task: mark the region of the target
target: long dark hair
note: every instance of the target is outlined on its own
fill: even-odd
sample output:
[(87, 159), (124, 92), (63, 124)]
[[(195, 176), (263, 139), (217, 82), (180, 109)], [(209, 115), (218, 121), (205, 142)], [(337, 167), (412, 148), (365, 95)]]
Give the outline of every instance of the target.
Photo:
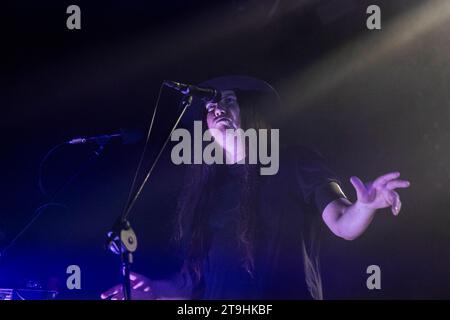
[[(207, 223), (208, 213), (205, 207), (210, 198), (211, 192), (214, 188), (213, 184), (216, 173), (216, 165), (210, 165), (202, 164), (198, 165), (192, 164), (187, 170), (183, 189), (178, 199), (174, 238), (178, 246), (182, 247), (184, 254), (184, 266), (189, 273), (194, 285), (193, 297), (200, 297), (203, 289), (203, 272), (202, 267), (203, 261), (209, 249), (211, 234)], [(257, 195), (258, 190), (257, 181), (257, 167), (243, 163), (242, 190), (239, 205), (239, 220), (236, 235), (242, 255), (242, 266), (253, 278), (254, 270), (254, 248), (256, 233), (256, 201), (252, 201)], [(235, 91), (240, 108), (241, 126), (244, 131), (251, 128), (257, 129), (270, 129), (266, 111), (273, 102), (270, 98), (260, 93)], [(203, 119), (207, 119), (205, 114)], [(206, 125), (205, 120), (202, 122)]]

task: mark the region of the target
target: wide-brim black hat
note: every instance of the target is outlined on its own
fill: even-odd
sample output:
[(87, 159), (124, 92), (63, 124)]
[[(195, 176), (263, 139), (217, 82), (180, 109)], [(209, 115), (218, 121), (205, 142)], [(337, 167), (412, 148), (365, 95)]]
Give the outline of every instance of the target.
[[(198, 84), (197, 86), (213, 88), (220, 91), (231, 90), (241, 92), (247, 92), (263, 95), (270, 98), (274, 101), (273, 106), (279, 105), (280, 98), (276, 90), (267, 82), (251, 76), (235, 75), (231, 75), (227, 76), (222, 76), (209, 79)], [(183, 123), (190, 124), (197, 120), (203, 120), (204, 114), (203, 101), (198, 99), (194, 99), (193, 103), (186, 112), (183, 118)]]

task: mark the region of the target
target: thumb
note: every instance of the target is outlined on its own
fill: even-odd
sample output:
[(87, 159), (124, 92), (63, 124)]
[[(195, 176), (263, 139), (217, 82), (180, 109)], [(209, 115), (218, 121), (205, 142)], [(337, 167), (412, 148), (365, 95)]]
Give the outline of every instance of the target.
[(366, 188), (364, 184), (358, 177), (354, 176), (353, 175), (350, 179), (351, 184), (352, 184), (356, 191), (358, 200), (362, 201), (363, 202), (368, 202), (368, 197)]

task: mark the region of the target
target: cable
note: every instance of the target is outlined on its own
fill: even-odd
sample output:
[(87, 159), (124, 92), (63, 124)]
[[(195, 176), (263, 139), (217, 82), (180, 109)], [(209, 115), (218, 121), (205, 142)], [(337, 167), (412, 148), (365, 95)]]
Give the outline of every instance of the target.
[(136, 183), (136, 182), (139, 172), (141, 169), (145, 154), (147, 150), (148, 142), (149, 142), (153, 126), (154, 121), (159, 104), (160, 99), (162, 91), (164, 86), (164, 82), (162, 82), (159, 91), (154, 110), (153, 112), (151, 121), (144, 146), (135, 173), (129, 192), (127, 200), (124, 207), (123, 212), (125, 212), (126, 211), (132, 196)]
[(18, 296), (20, 300), (27, 300), (17, 291), (19, 290), (15, 290), (16, 295)]
[(124, 222), (127, 218), (131, 210), (142, 191), (144, 187), (159, 159), (166, 146), (170, 139), (172, 135), (172, 134), (178, 125), (186, 110), (191, 104), (192, 102), (192, 96), (189, 96), (187, 101), (183, 101), (185, 105), (181, 113), (175, 123), (172, 129), (165, 142), (148, 172), (145, 178), (141, 184), (133, 199), (127, 208), (122, 217), (122, 219)]
[(61, 203), (55, 202), (51, 202), (40, 206), (34, 211), (33, 216), (31, 219), (24, 227), (11, 241), (1, 252), (0, 254), (0, 258), (4, 256), (5, 254), (16, 242), (29, 228), (37, 219), (47, 207), (56, 206), (63, 207), (65, 210), (68, 207)]
[(0, 258), (11, 248), (22, 235), (26, 232), (42, 213), (45, 208), (52, 206), (59, 206), (67, 209), (67, 206), (61, 203), (55, 202), (54, 201), (61, 192), (78, 176), (92, 161), (94, 159), (100, 155), (104, 148), (103, 144), (99, 145), (97, 150), (94, 151), (92, 156), (59, 188), (54, 194), (50, 196), (46, 191), (43, 185), (42, 180), (42, 171), (43, 165), (50, 155), (63, 145), (68, 144), (68, 142), (64, 142), (57, 145), (50, 149), (41, 161), (39, 166), (38, 183), (40, 189), (43, 194), (48, 197), (50, 202), (48, 202), (40, 206), (34, 211), (31, 219), (19, 232), (11, 241), (0, 253)]
[(68, 142), (64, 142), (57, 145), (50, 149), (47, 153), (42, 159), (39, 166), (38, 173), (38, 186), (42, 194), (47, 197), (50, 197), (46, 190), (45, 189), (43, 182), (43, 167), (45, 163), (52, 153), (54, 153), (56, 150), (65, 145), (69, 143)]
[(99, 157), (104, 148), (104, 146), (103, 145), (99, 145), (97, 149), (98, 150), (93, 151), (93, 154), (85, 161), (83, 165), (79, 167), (77, 171), (72, 174), (60, 188), (56, 190), (52, 196), (50, 197), (50, 201), (52, 201), (74, 181), (92, 162), (95, 158)]

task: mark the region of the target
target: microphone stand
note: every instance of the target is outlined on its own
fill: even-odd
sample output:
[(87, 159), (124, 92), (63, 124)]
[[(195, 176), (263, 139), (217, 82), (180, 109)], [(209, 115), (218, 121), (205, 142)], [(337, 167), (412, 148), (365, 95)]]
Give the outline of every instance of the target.
[[(191, 106), (193, 99), (193, 95), (183, 97), (181, 104), (183, 108), (175, 123), (147, 174), (131, 201), (127, 203), (126, 209), (122, 213), (116, 220), (111, 229), (107, 234), (107, 248), (115, 254), (120, 255), (121, 261), (121, 269), (124, 300), (131, 300), (131, 282), (130, 280), (131, 266), (133, 262), (133, 254), (137, 249), (138, 240), (136, 234), (130, 224), (128, 217), (132, 209), (154, 169), (161, 155), (169, 141), (172, 134), (178, 125), (187, 108)], [(146, 146), (152, 129), (152, 124), (157, 110), (158, 102), (157, 102), (147, 136)], [(135, 177), (136, 177), (140, 167), (140, 162)], [(134, 181), (131, 187), (131, 192), (133, 189)], [(144, 146), (143, 156), (146, 151)]]

